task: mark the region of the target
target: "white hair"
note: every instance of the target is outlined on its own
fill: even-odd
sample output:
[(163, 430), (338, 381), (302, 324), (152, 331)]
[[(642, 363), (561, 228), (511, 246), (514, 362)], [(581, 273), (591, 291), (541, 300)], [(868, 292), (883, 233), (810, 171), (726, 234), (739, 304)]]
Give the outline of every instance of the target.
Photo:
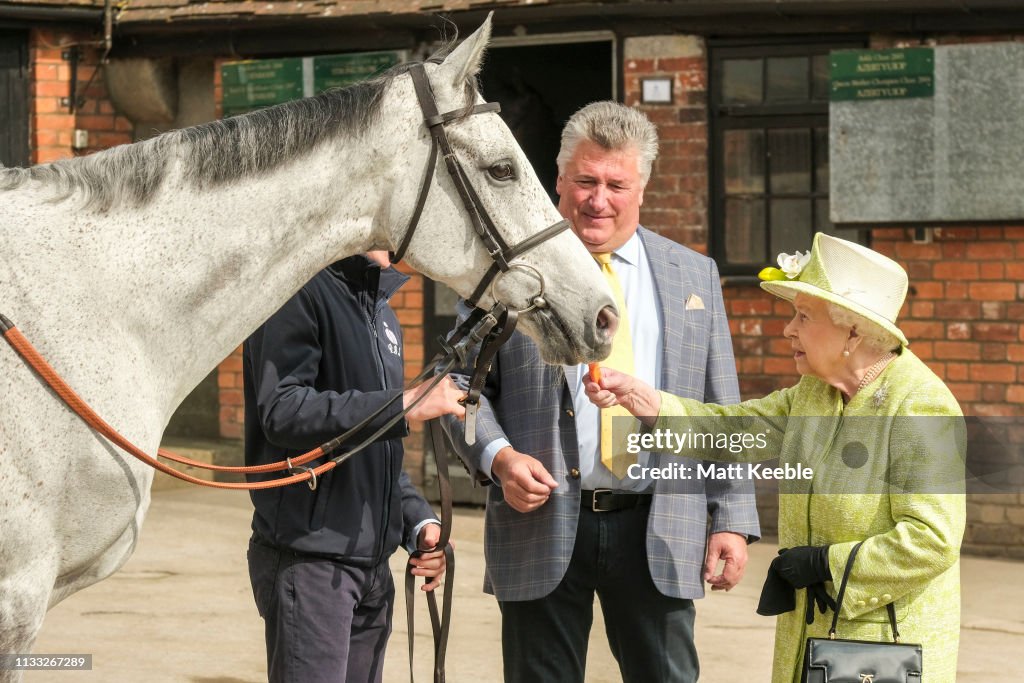
[(658, 136), (656, 126), (640, 111), (613, 101), (599, 101), (590, 104), (577, 111), (568, 121), (562, 132), (561, 145), (556, 161), (560, 175), (564, 172), (565, 166), (572, 157), (580, 141), (588, 140), (607, 150), (618, 150), (632, 146), (639, 152), (639, 172), (645, 186), (650, 177), (653, 163), (658, 154)]
[(896, 350), (902, 345), (899, 339), (893, 334), (876, 323), (859, 314), (832, 302), (826, 302), (830, 319), (837, 325), (854, 328), (859, 336), (863, 337), (863, 343), (869, 348), (881, 353)]

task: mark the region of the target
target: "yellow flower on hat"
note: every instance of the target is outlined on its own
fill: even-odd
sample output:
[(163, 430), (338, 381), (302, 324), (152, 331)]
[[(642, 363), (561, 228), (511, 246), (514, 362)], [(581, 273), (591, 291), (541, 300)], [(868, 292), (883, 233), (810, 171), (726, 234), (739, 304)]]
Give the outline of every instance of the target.
[(766, 267), (758, 273), (758, 278), (763, 281), (771, 281), (786, 280), (787, 278), (786, 274), (780, 269), (773, 267)]

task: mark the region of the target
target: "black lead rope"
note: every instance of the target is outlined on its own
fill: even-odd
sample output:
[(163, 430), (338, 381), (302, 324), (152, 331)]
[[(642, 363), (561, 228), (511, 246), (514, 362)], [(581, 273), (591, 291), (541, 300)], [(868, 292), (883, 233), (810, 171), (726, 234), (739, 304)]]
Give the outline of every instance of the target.
[[(445, 683), (445, 660), (450, 631), (454, 582), (455, 556), (450, 541), (453, 516), (452, 493), (448, 464), (447, 440), (443, 432), (440, 417), (429, 421), (431, 448), (435, 460), (441, 507), (441, 533), (437, 544), (432, 549), (414, 552), (416, 556), (443, 549), (446, 560), (446, 576), (441, 608), (439, 613), (435, 591), (427, 592), (427, 600), (434, 645), (433, 683)], [(481, 345), (467, 397), (462, 401), (466, 407), (466, 433), (475, 433), (475, 418), (481, 392), (492, 360), (500, 347), (513, 334), (519, 314), (498, 304), (485, 315), (477, 308), (447, 341), (441, 340), (448, 366), (438, 375), (446, 374), (458, 358), (464, 363), (466, 356), (457, 349), (466, 349), (471, 342), (480, 341)], [(414, 681), (415, 595), (415, 577), (409, 564), (406, 571), (405, 585), (410, 681)], [(474, 324), (466, 326), (474, 318), (479, 320)]]

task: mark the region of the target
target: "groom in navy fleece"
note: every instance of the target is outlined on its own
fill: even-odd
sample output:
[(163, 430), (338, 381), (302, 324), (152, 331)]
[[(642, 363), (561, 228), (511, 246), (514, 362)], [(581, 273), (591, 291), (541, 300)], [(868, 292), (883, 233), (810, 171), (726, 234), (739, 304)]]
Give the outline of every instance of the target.
[[(401, 543), (409, 552), (432, 548), (439, 539), (440, 524), (402, 468), (402, 438), (408, 434), (407, 422), (401, 419), (382, 438), (320, 478), (315, 491), (303, 484), (251, 492), (255, 508), (248, 557), (252, 587), (259, 614), (264, 618), (269, 680), (273, 682), (381, 681), (385, 646), (390, 633), (395, 591), (387, 560)], [(402, 332), (388, 299), (409, 279), (389, 266), (386, 251), (342, 259), (320, 272), (244, 343), (245, 453), (247, 465), (266, 464), (301, 454), (340, 435), (400, 394), (395, 402), (351, 441), (358, 444), (418, 397), (423, 389), (403, 392)], [(462, 415), (461, 392), (447, 379), (405, 417), (418, 422), (444, 414)], [(415, 574), (429, 578), (424, 590), (436, 589), (445, 568), (442, 550), (409, 559)], [(250, 476), (249, 481), (263, 481), (279, 474)]]

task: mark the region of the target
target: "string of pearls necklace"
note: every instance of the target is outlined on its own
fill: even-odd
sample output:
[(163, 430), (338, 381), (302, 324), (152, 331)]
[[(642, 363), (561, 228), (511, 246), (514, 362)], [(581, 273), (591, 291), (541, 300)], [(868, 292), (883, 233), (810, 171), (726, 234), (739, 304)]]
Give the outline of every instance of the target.
[(865, 387), (878, 376), (888, 363), (897, 356), (894, 352), (890, 351), (881, 357), (870, 367), (862, 378), (857, 387), (858, 392)]

